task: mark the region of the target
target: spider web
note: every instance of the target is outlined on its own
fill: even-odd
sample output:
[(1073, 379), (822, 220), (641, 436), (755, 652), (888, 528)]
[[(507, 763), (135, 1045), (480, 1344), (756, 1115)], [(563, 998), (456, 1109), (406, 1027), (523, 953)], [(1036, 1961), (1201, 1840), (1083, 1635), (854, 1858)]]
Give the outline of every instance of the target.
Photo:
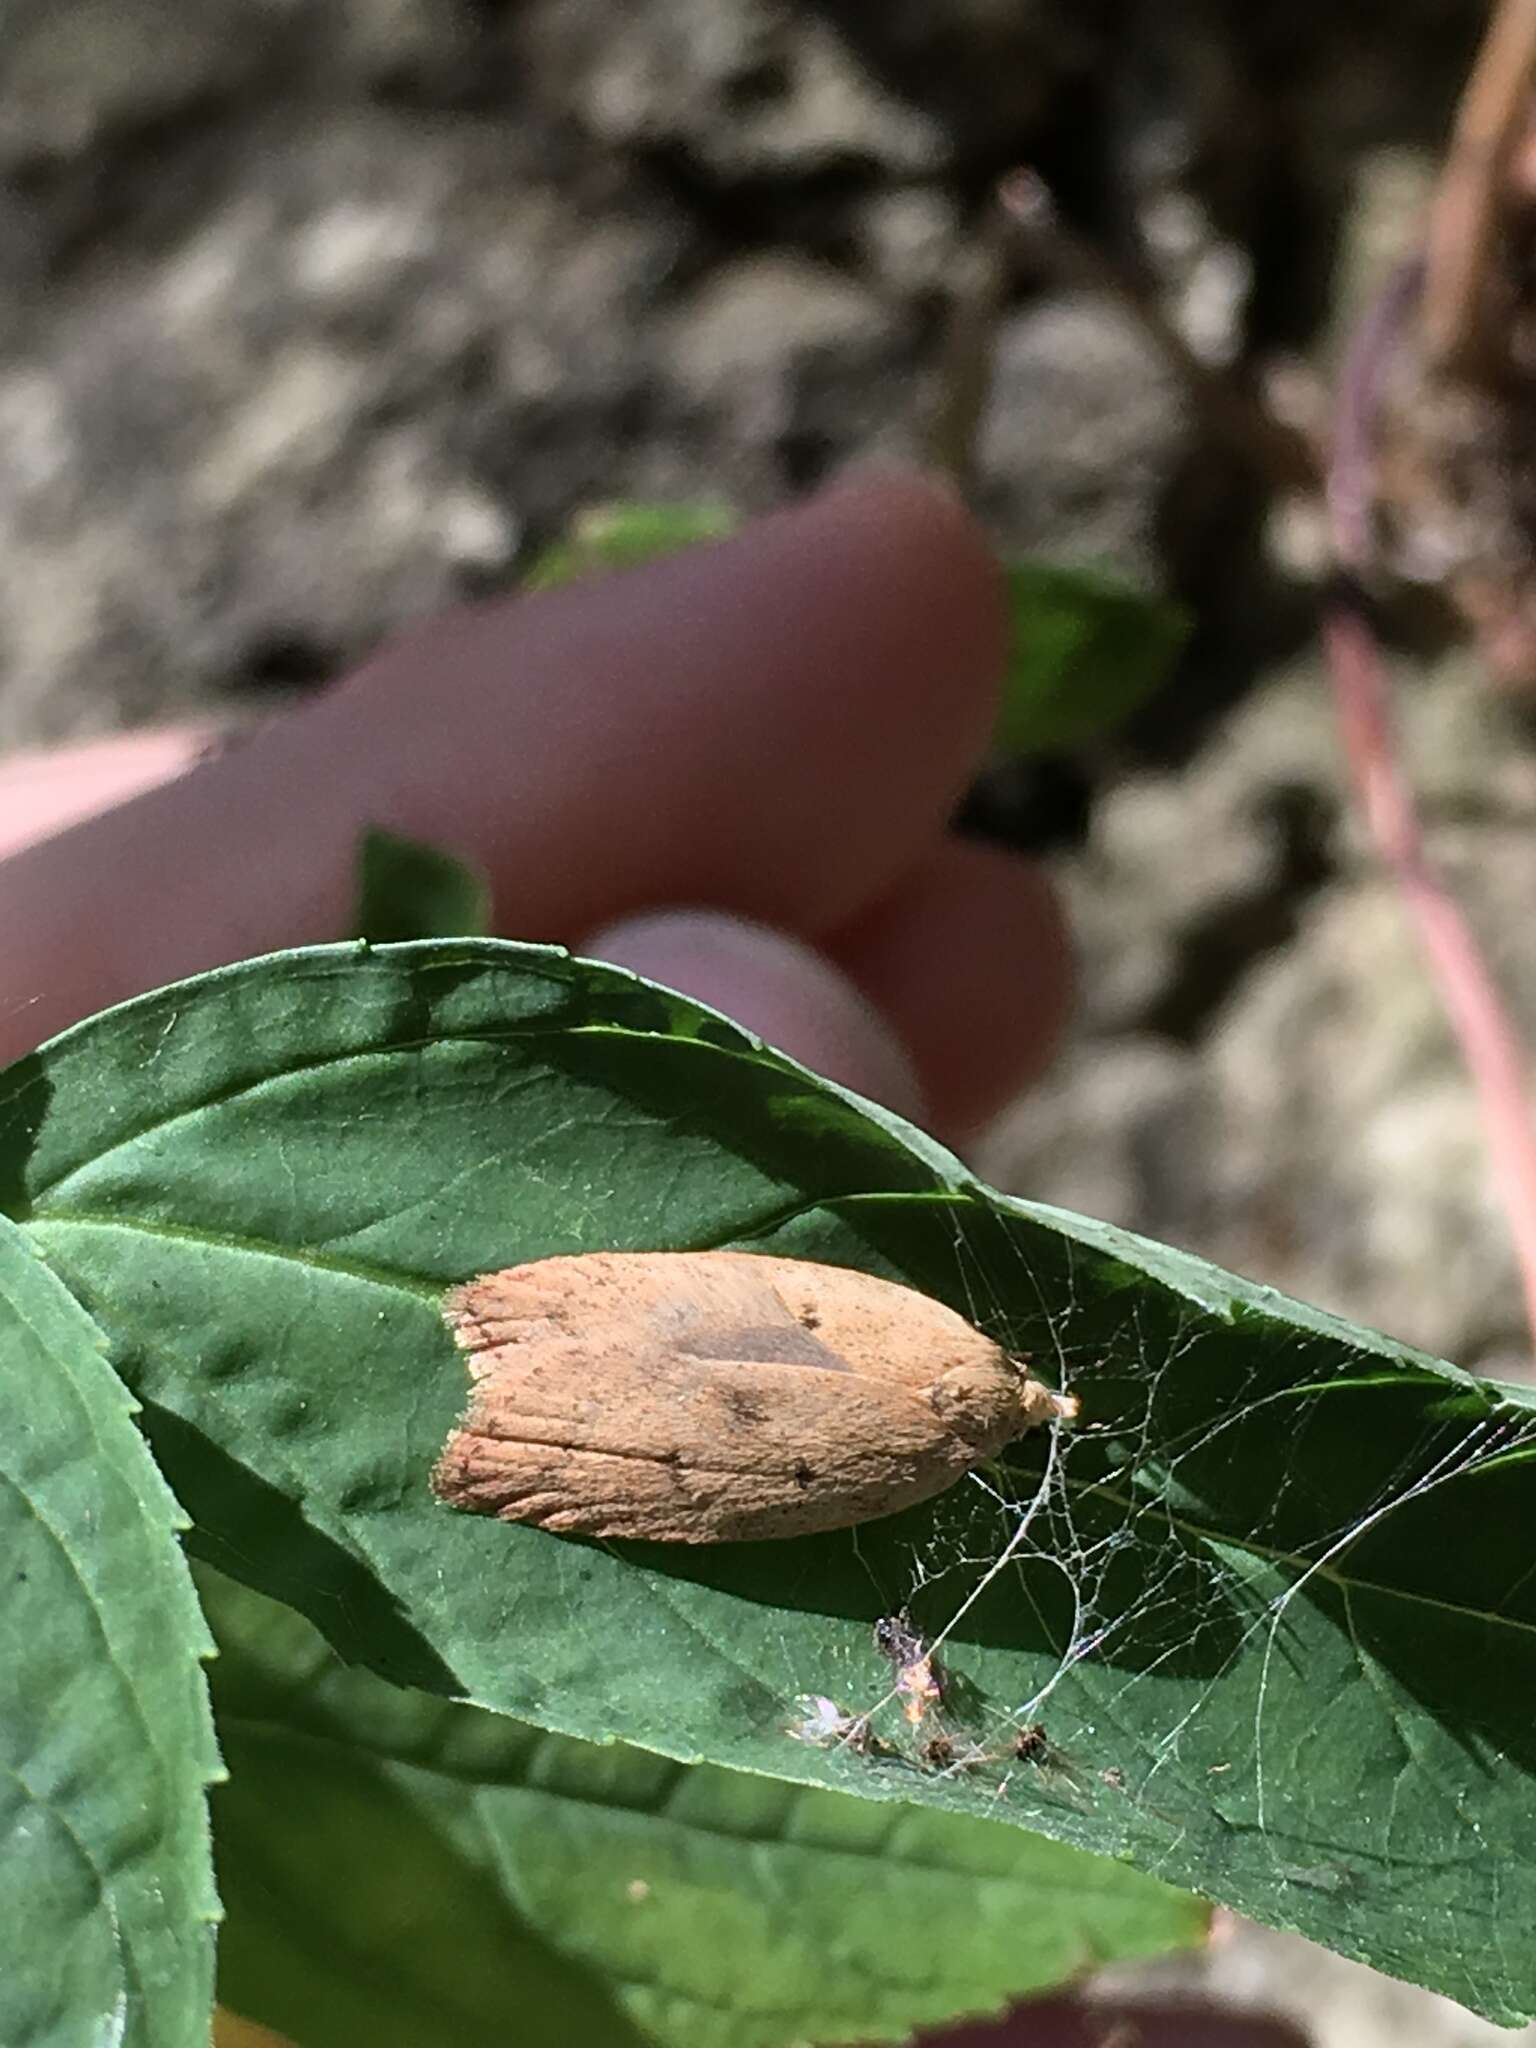
[[(1531, 1971), (1507, 1931), (1536, 1912), (1535, 1759), (1506, 1707), (1516, 1649), (1524, 1684), (1536, 1675), (1536, 1565), (1462, 1582), (1473, 1536), (1500, 1488), (1536, 1450), (1536, 1414), (1333, 1323), (1270, 1297), (1267, 1315), (1192, 1300), (1041, 1224), (979, 1228), (975, 1211), (956, 1206), (947, 1245), (970, 1318), (1083, 1405), (1079, 1422), (1038, 1431), (903, 1524), (899, 1544), (857, 1531), (875, 1613), (902, 1615), (943, 1676), (942, 1698), (924, 1702), (875, 1648), (846, 1681), (838, 1739), (866, 1738), (868, 1757), (925, 1782), (924, 1798), (1007, 1814), (1081, 1846), (1133, 1855), (1141, 1866), (1410, 1976), (1431, 1976), (1410, 1925), (1432, 1925), (1448, 1964), (1440, 1986), (1491, 2013), (1531, 2010)], [(1480, 1689), (1471, 1659), (1498, 1654)]]

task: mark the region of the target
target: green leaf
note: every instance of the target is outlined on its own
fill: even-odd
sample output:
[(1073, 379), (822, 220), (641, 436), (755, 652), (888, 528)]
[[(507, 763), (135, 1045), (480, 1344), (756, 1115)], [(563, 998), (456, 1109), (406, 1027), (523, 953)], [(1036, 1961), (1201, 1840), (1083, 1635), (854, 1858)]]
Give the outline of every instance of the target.
[[(994, 1194), (930, 1140), (776, 1056), (721, 1017), (611, 967), (486, 941), (279, 955), (163, 991), (78, 1026), (0, 1082), (0, 1194), (109, 1335), (205, 1557), (310, 1616), (342, 1654), (388, 1676), (563, 1733), (889, 1799), (1012, 1820), (1147, 1869), (1513, 2021), (1536, 2010), (1536, 1948), (1514, 1934), (1536, 1921), (1535, 1588), (1526, 1533), (1536, 1522), (1536, 1395), (1497, 1387), (1115, 1229)], [(1083, 1406), (1077, 1431), (1022, 1439), (1002, 1465), (918, 1509), (838, 1535), (698, 1550), (579, 1543), (441, 1508), (426, 1475), (465, 1398), (465, 1372), (436, 1314), (439, 1289), (465, 1274), (560, 1251), (729, 1245), (868, 1267), (948, 1301), (1070, 1384)], [(870, 1622), (906, 1601), (964, 1688), (964, 1734), (992, 1753), (1036, 1718), (1072, 1768), (959, 1769), (926, 1770), (896, 1716), (893, 1760), (789, 1739), (798, 1694), (823, 1694), (853, 1712), (889, 1693)]]
[(215, 1710), (232, 1777), (213, 1804), (226, 1922), (220, 1950), (220, 1996), (310, 2048), (460, 2048), (505, 2043), (513, 2009), (521, 2040), (579, 2040), (585, 2048), (773, 2048), (796, 2041), (884, 2040), (1057, 1983), (1096, 1959), (1156, 1953), (1202, 1936), (1206, 1911), (1195, 1901), (1122, 1866), (1001, 1825), (900, 1807), (542, 1733), (505, 1717), (402, 1690), (338, 1659), (301, 1617), (204, 1569), (199, 1579), (221, 1650), (213, 1669)]
[(1010, 640), (1002, 707), (993, 742), (1000, 753), (1015, 757), (1067, 751), (1107, 738), (1164, 683), (1188, 638), (1192, 621), (1182, 606), (1092, 570), (1025, 559), (1006, 565)]
[(564, 537), (539, 556), (522, 580), (524, 590), (544, 590), (600, 573), (637, 566), (707, 540), (720, 538), (734, 531), (739, 521), (729, 507), (714, 500), (678, 503), (618, 502), (592, 507), (573, 519)]
[(361, 835), (358, 852), (358, 935), (374, 944), (422, 939), (483, 935), (489, 931), (490, 889), (485, 876), (454, 856), (432, 846), (371, 827)]
[(14, 1226), (0, 1216), (0, 1751), (0, 2030), (6, 2048), (76, 2048), (87, 2042), (153, 2048), (206, 2048), (213, 1994), (213, 1891), (205, 1792), (218, 1766), (201, 1660), (210, 1645), (175, 1532), (184, 1525), (131, 1419), (135, 1407), (101, 1354), (101, 1335)]

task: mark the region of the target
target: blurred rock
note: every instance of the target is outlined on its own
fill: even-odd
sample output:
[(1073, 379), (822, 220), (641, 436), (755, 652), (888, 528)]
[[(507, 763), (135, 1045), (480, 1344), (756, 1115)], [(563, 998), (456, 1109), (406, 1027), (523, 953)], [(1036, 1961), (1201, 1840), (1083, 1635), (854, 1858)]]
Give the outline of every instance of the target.
[(1084, 978), (1084, 1022), (1094, 1033), (1157, 1028), (1184, 1041), (1195, 1040), (1255, 959), (1288, 936), (1287, 905), (1292, 913), (1326, 872), (1340, 791), (1332, 703), (1314, 665), (1305, 661), (1293, 671), (1274, 673), (1242, 709), (1208, 734), (1196, 765), (1185, 771), (1128, 773), (1097, 803), (1090, 842), (1062, 875), (1074, 923), (1095, 970)]
[(530, 65), (593, 136), (611, 145), (684, 150), (703, 173), (727, 181), (858, 165), (904, 175), (934, 169), (946, 152), (944, 133), (931, 117), (879, 87), (829, 26), (784, 0), (633, 0), (620, 11), (603, 0), (545, 0), (530, 13), (523, 44)]
[(669, 206), (631, 181), (597, 180), (576, 191), (545, 183), (494, 123), (398, 123), (362, 107), (348, 116), (295, 114), (259, 125), (183, 233), (164, 246), (114, 248), (109, 287), (44, 300), (32, 312), (28, 346), (0, 366), (0, 416), (12, 424), (0, 450), (0, 658), (8, 679), (0, 722), (5, 739), (40, 738), (116, 719), (165, 715), (218, 687), (317, 679), (387, 630), (505, 573), (527, 523), (552, 523), (576, 495), (611, 491), (624, 474), (615, 448), (645, 415), (650, 364), (635, 329), (677, 254), (681, 229)]
[(815, 11), (837, 28), (871, 71), (912, 104), (928, 110), (944, 127), (961, 162), (1001, 169), (1029, 150), (1025, 138), (1071, 116), (1076, 92), (1095, 67), (1109, 62), (1126, 13), (1106, 0), (883, 0), (876, 6), (855, 0), (819, 0)]
[(327, 25), (339, 71), (376, 84), (392, 94), (423, 102), (457, 104), (484, 99), (488, 85), (503, 83), (508, 73), (495, 61), (505, 48), (505, 39), (496, 34), (487, 11), (471, 0), (342, 0), (331, 7)]
[(1159, 502), (1188, 443), (1189, 425), (1171, 375), (1132, 319), (1098, 295), (1066, 293), (1042, 298), (1004, 319), (999, 330), (991, 393), (978, 446), (978, 499), (1007, 546), (1116, 567), (1133, 578), (1157, 581), (1159, 570), (1156, 524)]
[(1209, 1093), (1195, 1056), (1163, 1039), (1130, 1034), (1109, 1040), (1081, 1040), (1067, 1052), (1044, 1085), (1019, 1104), (994, 1128), (978, 1161), (984, 1174), (1002, 1179), (1013, 1192), (1082, 1214), (1145, 1229), (1143, 1218), (1154, 1214), (1165, 1222), (1181, 1220), (1186, 1232), (1203, 1217)]
[(71, 158), (122, 129), (145, 127), (223, 97), (259, 75), (299, 11), (299, 0), (199, 0), (195, 7), (178, 0), (24, 0), (6, 10), (3, 32), (4, 72), (0, 96), (0, 163), (12, 165)]
[(773, 503), (785, 490), (816, 484), (839, 457), (857, 448), (866, 457), (903, 441), (911, 382), (906, 338), (874, 295), (826, 265), (778, 256), (757, 256), (722, 267), (677, 306), (659, 347), (661, 375), (674, 394), (684, 438), (714, 444), (723, 470), (737, 478), (736, 497), (748, 503)]
[(961, 230), (958, 207), (940, 186), (924, 185), (882, 190), (858, 209), (855, 228), (860, 252), (876, 282), (902, 298), (920, 297), (943, 288), (947, 284)]

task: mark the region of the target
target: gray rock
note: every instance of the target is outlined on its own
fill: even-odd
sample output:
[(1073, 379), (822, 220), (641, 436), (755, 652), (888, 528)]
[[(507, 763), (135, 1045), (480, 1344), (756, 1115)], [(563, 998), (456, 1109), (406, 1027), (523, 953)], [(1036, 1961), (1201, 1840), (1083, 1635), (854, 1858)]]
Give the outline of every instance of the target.
[(298, 12), (298, 0), (202, 0), (194, 7), (177, 0), (23, 0), (7, 9), (0, 41), (4, 59), (4, 84), (0, 94), (0, 164), (69, 159), (123, 128), (141, 127), (226, 95), (263, 71)]
[(745, 258), (720, 268), (676, 310), (667, 367), (683, 386), (712, 397), (770, 370), (833, 351), (866, 349), (880, 341), (886, 323), (880, 307), (869, 293), (827, 266), (791, 256)]
[(933, 169), (946, 153), (943, 132), (934, 120), (880, 88), (827, 24), (782, 0), (633, 0), (620, 12), (602, 0), (546, 0), (530, 14), (523, 44), (531, 69), (554, 86), (591, 134), (612, 145), (684, 149), (705, 173), (726, 181), (857, 164), (905, 174)]
[(1031, 153), (1034, 136), (1058, 117), (1073, 90), (1098, 66), (1107, 67), (1126, 28), (1126, 11), (1101, 0), (880, 0), (822, 0), (817, 12), (835, 25), (872, 72), (913, 105), (924, 108), (943, 124), (958, 159), (999, 168)]
[[(1331, 702), (1315, 667), (1309, 660), (1290, 673), (1277, 673), (1224, 725), (1209, 735), (1196, 763), (1186, 771), (1128, 773), (1098, 803), (1090, 842), (1062, 874), (1073, 924), (1091, 964), (1082, 995), (1084, 1026), (1096, 1035), (1143, 1030), (1181, 994), (1183, 1015), (1205, 1016), (1222, 1001), (1209, 935), (1230, 927), (1238, 973), (1244, 960), (1285, 936), (1283, 926), (1265, 938), (1264, 908), (1293, 888), (1288, 875), (1306, 851), (1294, 841), (1306, 829), (1325, 840), (1333, 828), (1339, 799), (1337, 738)], [(1316, 808), (1312, 819), (1288, 806), (1292, 792), (1310, 793)]]
[(455, 99), (471, 89), (476, 63), (484, 61), (492, 37), (484, 13), (469, 0), (343, 0), (332, 8), (329, 29), (339, 71), (396, 91), (411, 91), (418, 97)]
[(714, 445), (722, 472), (736, 477), (736, 497), (747, 503), (772, 503), (789, 487), (810, 484), (854, 450), (867, 455), (904, 446), (915, 425), (909, 343), (890, 313), (871, 293), (829, 267), (796, 257), (760, 256), (724, 266), (676, 308), (661, 341), (659, 356), (684, 439)]
[(1162, 361), (1130, 318), (1096, 294), (1064, 293), (1045, 297), (1004, 319), (998, 333), (992, 388), (978, 447), (978, 496), (996, 530), (1014, 550), (1110, 564), (1137, 578), (1158, 578), (1157, 507), (1189, 438), (1182, 399)]
[(1187, 1230), (1205, 1216), (1203, 1165), (1209, 1098), (1195, 1055), (1162, 1039), (1130, 1035), (1106, 1040), (1082, 1039), (1067, 1052), (1046, 1084), (1015, 1105), (988, 1136), (977, 1160), (983, 1175), (1000, 1178), (1021, 1194), (1127, 1227), (1144, 1229), (1147, 1216), (1156, 1215), (1171, 1236), (1175, 1220)]
[(943, 188), (933, 184), (881, 190), (858, 209), (855, 229), (862, 258), (875, 282), (902, 299), (918, 297), (947, 287), (962, 229), (957, 204)]
[(644, 400), (648, 371), (639, 318), (674, 262), (681, 229), (666, 204), (629, 181), (572, 193), (541, 181), (493, 122), (400, 123), (361, 106), (348, 116), (302, 108), (262, 123), (183, 233), (167, 245), (113, 250), (109, 273), (33, 306), (27, 344), (0, 367), (0, 414), (15, 425), (0, 451), (0, 654), (8, 680), (1, 716), (6, 738), (39, 737), (96, 724), (107, 685), (119, 719), (167, 714), (230, 681), (312, 680), (386, 631), (507, 570), (525, 526), (551, 523), (577, 495), (623, 488), (614, 420)]

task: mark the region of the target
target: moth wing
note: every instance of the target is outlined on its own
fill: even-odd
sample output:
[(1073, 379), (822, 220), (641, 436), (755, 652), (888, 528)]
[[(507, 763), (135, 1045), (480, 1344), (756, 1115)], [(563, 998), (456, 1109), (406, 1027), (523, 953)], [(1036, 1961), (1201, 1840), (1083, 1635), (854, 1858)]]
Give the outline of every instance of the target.
[(937, 1492), (1023, 1427), (1017, 1370), (999, 1348), (939, 1302), (860, 1272), (754, 1253), (595, 1253), (550, 1258), (482, 1276), (448, 1292), (443, 1309), (475, 1381), (469, 1412), (446, 1446), (433, 1485), (452, 1505), (591, 1534), (702, 1542), (836, 1528), (894, 1511)]
[(442, 1311), (477, 1378), (492, 1369), (487, 1356), (505, 1347), (539, 1348), (565, 1338), (604, 1352), (618, 1348), (672, 1351), (691, 1357), (795, 1364), (843, 1372), (850, 1363), (818, 1334), (814, 1315), (803, 1319), (791, 1312), (775, 1282), (775, 1269), (791, 1269), (793, 1262), (745, 1255), (710, 1254), (595, 1254), (542, 1260), (482, 1276), (447, 1292)]
[[(850, 1375), (756, 1361), (702, 1360), (654, 1351), (594, 1353), (567, 1339), (533, 1350), (516, 1347), (486, 1358), (464, 1421), (450, 1438), (433, 1479), (439, 1495), (457, 1506), (600, 1536), (705, 1541), (836, 1528), (894, 1511), (940, 1491), (983, 1454), (973, 1437), (956, 1434), (929, 1400), (907, 1389)], [(1013, 1433), (1006, 1386), (999, 1385), (998, 1442)]]
[(944, 1304), (903, 1285), (864, 1272), (763, 1255), (722, 1254), (764, 1269), (792, 1320), (813, 1330), (828, 1350), (851, 1363), (862, 1374), (918, 1389), (927, 1388), (955, 1366), (992, 1371), (1008, 1362), (1001, 1347)]
[(1000, 1347), (943, 1304), (904, 1286), (858, 1271), (762, 1254), (731, 1252), (677, 1253), (598, 1253), (553, 1257), (487, 1274), (447, 1293), (443, 1313), (470, 1357), (495, 1344), (543, 1341), (556, 1333), (593, 1340), (616, 1326), (695, 1356), (816, 1365), (923, 1389), (954, 1367), (992, 1368), (1006, 1357)]

